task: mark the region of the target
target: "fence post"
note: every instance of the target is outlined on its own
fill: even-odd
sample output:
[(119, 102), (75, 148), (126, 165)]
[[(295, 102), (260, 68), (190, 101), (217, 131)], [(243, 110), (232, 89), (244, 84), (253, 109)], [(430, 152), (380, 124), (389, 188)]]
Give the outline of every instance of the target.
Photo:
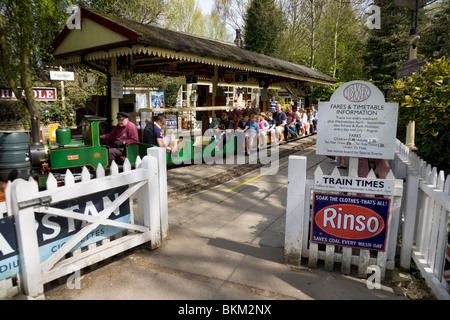
[(286, 215), (285, 238), (285, 243), (284, 254), (285, 262), (289, 264), (300, 265), (302, 253), (302, 243), (304, 228), (303, 223), (304, 215), (310, 213), (305, 211), (304, 207), (305, 197), (306, 173), (306, 168), (307, 158), (299, 156), (289, 156), (288, 173), (288, 181), (287, 198)]
[(168, 199), (167, 176), (167, 171), (166, 148), (154, 147), (147, 149), (148, 155), (157, 159), (158, 165), (158, 177), (159, 175), (158, 184), (158, 188), (160, 203), (161, 231), (161, 234), (163, 242), (168, 236), (169, 225), (168, 218)]
[(147, 172), (147, 184), (140, 188), (137, 195), (138, 201), (139, 224), (144, 225), (150, 228), (151, 238), (150, 249), (152, 250), (161, 246), (161, 230), (160, 207), (160, 203), (158, 191), (158, 185), (157, 180), (158, 178), (157, 161), (155, 157), (146, 156), (142, 161), (142, 166), (141, 168)]
[(28, 298), (35, 299), (44, 299), (44, 289), (43, 285), (38, 243), (36, 232), (36, 228), (34, 212), (34, 206), (32, 206), (19, 210), (19, 203), (26, 200), (37, 191), (37, 185), (35, 186), (33, 182), (29, 182), (22, 179), (18, 179), (13, 182), (11, 188), (11, 208), (14, 216), (19, 253), (19, 258), (21, 271), (22, 291)]

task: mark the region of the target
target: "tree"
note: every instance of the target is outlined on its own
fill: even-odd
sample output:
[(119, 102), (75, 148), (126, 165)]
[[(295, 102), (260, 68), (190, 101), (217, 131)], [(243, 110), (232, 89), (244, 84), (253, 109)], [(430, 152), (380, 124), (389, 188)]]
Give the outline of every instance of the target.
[(213, 14), (218, 17), (223, 24), (228, 26), (234, 30), (238, 29), (243, 30), (243, 23), (247, 10), (247, 4), (250, 2), (247, 0), (215, 0), (214, 5)]
[(282, 11), (276, 4), (275, 0), (252, 0), (249, 6), (245, 17), (244, 32), (244, 46), (246, 50), (252, 51), (270, 56), (274, 56), (276, 54), (282, 34), (285, 28)]
[(450, 174), (450, 115), (449, 111), (450, 91), (449, 81), (450, 73), (450, 66), (448, 61), (445, 57), (427, 64), (421, 68), (420, 72), (416, 72), (412, 76), (396, 81), (392, 89), (392, 99), (400, 104), (399, 117), (399, 125), (404, 127), (411, 121), (416, 121), (416, 145), (418, 148), (418, 154), (428, 162), (442, 170), (446, 170)]
[(392, 84), (397, 71), (404, 62), (408, 61), (409, 47), (410, 14), (406, 8), (398, 7), (390, 0), (375, 0), (375, 4), (380, 7), (381, 15), (381, 29), (376, 29), (370, 30), (368, 39), (366, 45), (366, 54), (364, 55), (365, 65), (369, 65), (371, 61), (376, 67), (373, 78), (373, 83), (383, 91), (388, 90)]
[(450, 46), (448, 43), (448, 36), (450, 33), (450, 0), (443, 0), (432, 4), (426, 8), (420, 34), (421, 37), (419, 45), (419, 52), (423, 59), (438, 58), (445, 56), (450, 57)]
[[(59, 31), (59, 28), (65, 19), (65, 8), (73, 3), (69, 1), (51, 0), (5, 0), (0, 3), (0, 44), (1, 72), (7, 85), (11, 87), (15, 95), (18, 99), (23, 110), (26, 110), (32, 119), (40, 119), (40, 114), (39, 109), (35, 101), (33, 93), (33, 82), (43, 68), (43, 60), (48, 57), (47, 53), (51, 42)], [(25, 97), (21, 96), (24, 91)]]
[(163, 25), (166, 28), (181, 32), (190, 33), (192, 34), (203, 35), (205, 31), (205, 20), (201, 10), (196, 4), (195, 0), (169, 0), (167, 4), (166, 11), (166, 16)]

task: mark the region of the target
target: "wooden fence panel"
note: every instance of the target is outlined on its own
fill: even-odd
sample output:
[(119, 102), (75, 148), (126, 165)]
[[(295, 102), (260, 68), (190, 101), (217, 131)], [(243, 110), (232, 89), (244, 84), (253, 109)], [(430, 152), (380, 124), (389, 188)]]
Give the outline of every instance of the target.
[[(444, 278), (444, 271), (445, 255), (449, 230), (450, 194), (450, 175), (446, 178), (443, 172), (428, 164), (403, 144), (397, 140), (396, 161), (401, 163), (394, 167), (396, 177), (405, 179), (406, 191), (403, 212), (403, 236), (400, 254), (400, 267), (409, 271), (412, 258), (435, 295), (439, 299), (450, 299), (449, 287)], [(401, 168), (402, 163), (406, 168), (406, 174)]]
[[(19, 253), (20, 265), (21, 292), (30, 298), (39, 299), (44, 298), (43, 284), (101, 261), (119, 253), (145, 243), (149, 243), (152, 249), (159, 247), (168, 234), (168, 225), (161, 231), (161, 221), (168, 221), (168, 217), (161, 217), (169, 210), (163, 210), (160, 202), (165, 196), (159, 194), (161, 190), (167, 192), (167, 181), (158, 179), (167, 168), (157, 166), (161, 158), (159, 153), (137, 159), (133, 170), (127, 158), (120, 173), (119, 167), (113, 162), (110, 167), (110, 174), (106, 175), (103, 166), (99, 165), (93, 179), (86, 167), (75, 177), (69, 169), (65, 172), (64, 181), (58, 180), (51, 173), (48, 178), (46, 190), (39, 191), (36, 182), (31, 179), (27, 181), (19, 179), (9, 183), (5, 194), (6, 202), (0, 205), (0, 213), (14, 215)], [(35, 213), (59, 217), (68, 221), (81, 221), (82, 228), (68, 238), (53, 254), (43, 260), (40, 256), (36, 230)], [(114, 200), (103, 196), (103, 210), (99, 212), (95, 209), (86, 209), (84, 213), (55, 207), (54, 204), (63, 203), (102, 192), (108, 192), (120, 187), (121, 194), (117, 193)], [(95, 239), (83, 246), (79, 243), (99, 227), (110, 228), (106, 236)], [(12, 295), (5, 289), (10, 279), (0, 280), (0, 292), (3, 298)], [(138, 218), (140, 223), (134, 224), (133, 196), (137, 196)], [(119, 206), (124, 211), (125, 217), (116, 221), (113, 217), (119, 214)]]

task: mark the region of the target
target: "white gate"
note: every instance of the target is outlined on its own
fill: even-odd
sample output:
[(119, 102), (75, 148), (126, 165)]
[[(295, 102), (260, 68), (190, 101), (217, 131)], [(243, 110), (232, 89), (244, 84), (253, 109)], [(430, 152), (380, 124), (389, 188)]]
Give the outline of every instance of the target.
[[(98, 167), (95, 179), (91, 179), (88, 171), (84, 167), (81, 177), (81, 182), (76, 183), (72, 174), (68, 170), (65, 177), (64, 186), (58, 186), (56, 181), (50, 174), (47, 184), (47, 190), (39, 192), (36, 181), (15, 180), (8, 188), (6, 208), (14, 215), (19, 256), (21, 292), (30, 298), (44, 298), (44, 284), (130, 249), (148, 242), (151, 249), (156, 249), (167, 236), (168, 230), (167, 206), (166, 165), (165, 149), (151, 148), (148, 156), (136, 161), (136, 167), (133, 171), (127, 159), (120, 174), (116, 163), (111, 164), (111, 175), (106, 176), (102, 166)], [(47, 227), (52, 227), (53, 219), (63, 218), (69, 221), (73, 232), (60, 243), (52, 248), (53, 253), (48, 257), (43, 258), (37, 235), (35, 214), (46, 215)], [(104, 196), (102, 210), (85, 210), (84, 214), (75, 211), (65, 204), (81, 199), (101, 197), (102, 193), (112, 190), (120, 190), (113, 199)], [(98, 226), (109, 228), (113, 235), (100, 241), (85, 241), (105, 231)], [(137, 199), (137, 223), (134, 222), (133, 201), (134, 194)], [(82, 221), (81, 228), (74, 229), (75, 221)], [(125, 220), (116, 218), (125, 209)]]
[[(387, 197), (390, 201), (390, 212), (388, 218), (388, 227), (385, 247), (386, 251), (378, 251), (326, 244), (324, 251), (318, 243), (311, 242), (310, 237), (312, 217), (312, 191), (317, 192), (322, 190), (314, 190), (314, 180), (306, 180), (306, 157), (292, 156), (289, 159), (286, 221), (285, 240), (285, 262), (290, 264), (299, 265), (302, 258), (308, 259), (308, 267), (317, 267), (318, 260), (324, 261), (324, 270), (333, 271), (335, 263), (341, 264), (341, 273), (350, 274), (352, 265), (357, 266), (358, 270), (358, 277), (366, 278), (369, 266), (376, 266), (380, 268), (382, 281), (385, 277), (386, 270), (393, 270), (395, 265), (395, 254), (399, 224), (401, 202), (403, 190), (403, 180), (395, 180), (391, 172), (385, 180), (392, 180), (392, 194)], [(315, 172), (315, 176), (323, 176), (320, 166)], [(336, 167), (331, 176), (341, 176)], [(377, 179), (372, 170), (367, 179)], [(332, 194), (342, 194), (342, 190), (336, 189)], [(349, 177), (357, 177), (356, 171), (352, 171)], [(376, 195), (375, 193), (364, 192), (367, 194)]]

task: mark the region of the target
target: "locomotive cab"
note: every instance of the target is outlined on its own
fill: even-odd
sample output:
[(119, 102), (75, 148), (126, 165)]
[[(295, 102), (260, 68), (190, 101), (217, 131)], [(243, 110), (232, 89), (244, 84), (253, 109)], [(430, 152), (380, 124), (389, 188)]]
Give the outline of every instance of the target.
[(82, 141), (73, 140), (68, 144), (64, 145), (58, 144), (49, 149), (49, 154), (51, 169), (60, 169), (80, 167), (86, 166), (95, 169), (100, 164), (105, 168), (108, 164), (108, 152), (107, 148), (100, 145), (100, 135), (99, 131), (100, 123), (107, 119), (97, 116), (87, 115), (83, 117), (82, 124)]

